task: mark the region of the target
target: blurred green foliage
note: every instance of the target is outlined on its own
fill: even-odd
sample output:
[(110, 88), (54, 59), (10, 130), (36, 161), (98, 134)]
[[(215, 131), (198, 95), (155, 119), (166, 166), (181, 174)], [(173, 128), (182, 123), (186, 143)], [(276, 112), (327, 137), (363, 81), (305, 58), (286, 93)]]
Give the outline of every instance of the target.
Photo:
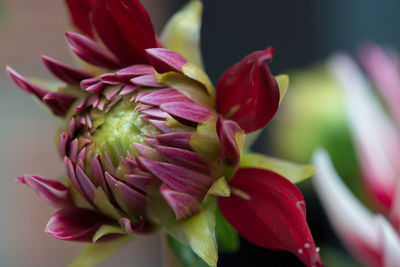
[(276, 118), (274, 119), (269, 131), (271, 134), (273, 149), (283, 158), (303, 163), (309, 163), (316, 148), (323, 147), (328, 151), (339, 174), (356, 196), (363, 200), (363, 197), (357, 159), (353, 142), (346, 118), (344, 105), (339, 86), (333, 77), (326, 65), (319, 64), (300, 71), (294, 71), (290, 74), (291, 84), (287, 94), (280, 107)]

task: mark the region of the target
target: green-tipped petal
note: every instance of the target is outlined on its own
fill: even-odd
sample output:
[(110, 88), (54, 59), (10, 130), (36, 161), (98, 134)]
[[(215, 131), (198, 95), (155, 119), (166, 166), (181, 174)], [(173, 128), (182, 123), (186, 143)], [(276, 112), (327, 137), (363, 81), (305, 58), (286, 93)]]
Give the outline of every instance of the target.
[(216, 241), (215, 236), (215, 205), (210, 205), (205, 208), (199, 213), (182, 223), (182, 227), (187, 239), (188, 243), (194, 252), (201, 258), (206, 262), (207, 262), (209, 266), (214, 267), (217, 265), (218, 257), (218, 253)]
[(82, 250), (78, 255), (67, 267), (92, 267), (102, 262), (108, 258), (124, 246), (130, 242), (133, 238), (130, 236), (125, 236), (118, 238), (111, 241), (89, 244), (85, 245)]
[(122, 217), (119, 212), (111, 203), (109, 199), (101, 187), (98, 187), (95, 194), (95, 204), (100, 211), (111, 218), (118, 220), (122, 218)]
[(275, 78), (278, 84), (280, 93), (280, 103), (281, 103), (289, 87), (290, 82), (289, 77), (289, 76), (285, 74), (280, 74), (282, 75), (275, 76)]
[(193, 0), (186, 5), (171, 18), (165, 27), (161, 35), (161, 39), (165, 47), (181, 54), (190, 62), (200, 67), (203, 66), (200, 48), (200, 37), (201, 19), (203, 7), (202, 2), (198, 0)]
[(104, 236), (112, 234), (127, 234), (120, 226), (110, 225), (105, 225), (107, 224), (103, 225), (97, 230), (92, 239), (92, 242), (95, 243)]
[(215, 181), (209, 190), (208, 193), (215, 196), (224, 197), (229, 197), (231, 192), (228, 184), (225, 177), (221, 177)]
[(252, 167), (265, 169), (273, 171), (279, 174), (294, 183), (300, 182), (312, 176), (315, 172), (315, 167), (311, 165), (304, 165), (298, 164), (283, 160), (255, 153), (247, 153), (243, 155), (242, 160), (240, 164), (241, 167)]

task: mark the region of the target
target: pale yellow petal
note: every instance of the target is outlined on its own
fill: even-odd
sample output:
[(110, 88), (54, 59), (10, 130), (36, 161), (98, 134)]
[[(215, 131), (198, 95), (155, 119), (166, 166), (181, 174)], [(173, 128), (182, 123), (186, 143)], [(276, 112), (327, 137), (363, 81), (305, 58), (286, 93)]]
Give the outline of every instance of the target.
[(280, 93), (280, 103), (281, 103), (289, 87), (289, 76), (285, 74), (283, 74), (275, 76), (275, 78), (278, 84)]
[(203, 6), (201, 0), (193, 0), (187, 4), (171, 18), (165, 27), (161, 35), (161, 39), (166, 48), (178, 52), (190, 62), (201, 67), (203, 66), (200, 45), (200, 35), (201, 21)]

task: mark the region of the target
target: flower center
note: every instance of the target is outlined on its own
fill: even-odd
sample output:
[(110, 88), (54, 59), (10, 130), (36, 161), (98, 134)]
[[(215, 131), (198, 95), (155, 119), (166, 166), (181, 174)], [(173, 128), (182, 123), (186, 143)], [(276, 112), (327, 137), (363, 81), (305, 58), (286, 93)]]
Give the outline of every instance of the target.
[(92, 135), (92, 142), (94, 145), (94, 153), (102, 155), (106, 152), (115, 166), (119, 164), (121, 157), (126, 157), (128, 152), (133, 156), (139, 155), (133, 143), (144, 143), (145, 139), (144, 132), (152, 135), (159, 132), (155, 127), (141, 118), (145, 115), (136, 110), (137, 105), (126, 100), (122, 100), (113, 107), (109, 112), (98, 118), (94, 122), (94, 124), (98, 123), (100, 124)]

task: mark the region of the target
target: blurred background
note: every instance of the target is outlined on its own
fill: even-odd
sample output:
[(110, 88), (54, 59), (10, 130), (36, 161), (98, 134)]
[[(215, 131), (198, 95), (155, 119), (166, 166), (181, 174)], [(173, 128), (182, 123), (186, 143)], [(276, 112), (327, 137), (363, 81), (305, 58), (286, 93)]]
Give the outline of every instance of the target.
[[(400, 36), (398, 32), (400, 1), (348, 0), (325, 1), (311, 0), (295, 1), (223, 0), (213, 1), (203, 0), (205, 6), (202, 33), (202, 50), (207, 71), (215, 83), (225, 69), (252, 51), (274, 45), (276, 53), (271, 67), (273, 74), (286, 73), (293, 74), (292, 86), (287, 96), (296, 96), (296, 84), (302, 84), (298, 69), (312, 68), (338, 50), (354, 53), (358, 45), (365, 40), (373, 40), (378, 43), (400, 48)], [(0, 71), (0, 251), (0, 266), (14, 267), (37, 266), (64, 266), (80, 249), (76, 244), (55, 240), (44, 234), (43, 229), (53, 210), (43, 203), (30, 189), (15, 182), (15, 178), (24, 173), (38, 173), (55, 178), (63, 174), (62, 162), (56, 153), (54, 137), (60, 123), (30, 96), (17, 89), (6, 76), (4, 71)], [(68, 63), (72, 63), (63, 33), (70, 28), (62, 0), (0, 0), (0, 68), (10, 65), (23, 74), (29, 76), (50, 77), (41, 64), (39, 56), (44, 54)], [(345, 251), (331, 230), (323, 211), (306, 181), (301, 187), (306, 198), (310, 226), (328, 266), (358, 266)], [(127, 266), (144, 267), (161, 266), (161, 239), (158, 234), (148, 238), (140, 238), (100, 266)], [(302, 266), (293, 255), (283, 252), (274, 252), (258, 248), (243, 241), (240, 253), (221, 255), (219, 266)], [(285, 151), (277, 140), (280, 124), (290, 122), (290, 118), (285, 117), (285, 104), (297, 102), (288, 100), (283, 102), (282, 107), (273, 121), (267, 128), (261, 141), (254, 146), (255, 150), (289, 159), (307, 162), (310, 155)], [(182, 0), (142, 0), (152, 18), (158, 33), (171, 14), (186, 2)], [(354, 160), (345, 130), (335, 137), (350, 148), (349, 163)], [(351, 167), (348, 172), (356, 178), (358, 171)], [(330, 258), (341, 260), (331, 263)], [(298, 103), (298, 108), (302, 110), (302, 103)]]

